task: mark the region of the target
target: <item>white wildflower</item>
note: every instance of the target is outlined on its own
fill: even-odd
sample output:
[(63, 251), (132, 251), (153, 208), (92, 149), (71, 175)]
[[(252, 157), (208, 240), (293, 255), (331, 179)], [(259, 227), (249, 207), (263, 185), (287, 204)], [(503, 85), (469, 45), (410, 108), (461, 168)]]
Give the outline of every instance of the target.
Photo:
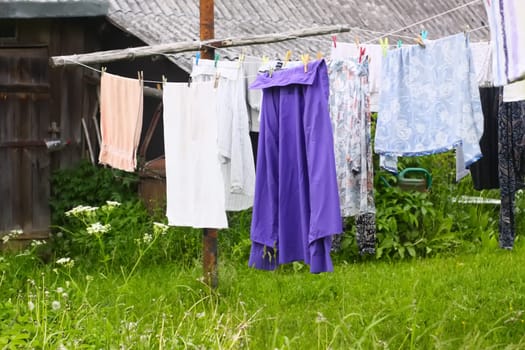
[(65, 258), (60, 258), (55, 262), (60, 265), (64, 265), (70, 262), (72, 260), (68, 257), (63, 257)]
[(196, 314), (196, 318), (199, 319), (205, 317), (206, 313), (205, 312), (201, 312)]
[(97, 210), (98, 208), (99, 207), (95, 207), (80, 205), (76, 207), (75, 207), (70, 210), (65, 212), (66, 216), (76, 216), (74, 217), (82, 216), (80, 215), (87, 213), (85, 214), (91, 213)]
[(106, 205), (110, 207), (114, 207), (119, 206), (122, 204), (116, 201), (106, 201)]
[(60, 238), (64, 236), (62, 235), (64, 235), (62, 231), (60, 231), (56, 233), (56, 237)]
[(35, 304), (31, 301), (28, 302), (28, 307), (29, 311), (33, 311), (35, 307)]
[(74, 266), (74, 260), (73, 260), (68, 257), (64, 257), (66, 258), (61, 258), (56, 261), (57, 264), (65, 266), (70, 268)]
[(10, 231), (10, 234), (13, 238), (22, 234), (23, 234), (23, 230), (19, 229), (14, 229)]
[(317, 316), (315, 322), (318, 323), (322, 323), (327, 321), (326, 317), (320, 312), (317, 312)]
[(162, 223), (156, 222), (153, 223), (154, 233), (156, 234), (160, 234), (164, 235), (168, 231), (169, 227), (168, 225)]
[(93, 281), (94, 278), (92, 277), (94, 276), (88, 275), (85, 276), (86, 281), (91, 282), (89, 281)]
[(57, 350), (68, 350), (66, 346), (62, 344), (59, 344), (57, 348)]
[(57, 311), (61, 308), (61, 305), (59, 301), (55, 300), (51, 303), (52, 310)]
[(34, 247), (35, 247), (45, 244), (46, 242), (42, 240), (34, 240), (31, 242), (31, 246)]
[(132, 331), (136, 329), (137, 327), (137, 322), (128, 322), (125, 327), (128, 331)]
[(68, 293), (64, 292), (65, 293), (61, 293), (63, 294), (61, 295), (63, 299), (67, 299), (68, 297)]
[(153, 236), (151, 234), (147, 233), (145, 233), (142, 240), (143, 240), (143, 242), (147, 244), (148, 243), (149, 243), (153, 240)]
[(111, 225), (109, 224), (103, 225), (99, 222), (97, 222), (92, 224), (87, 228), (87, 229), (88, 234), (102, 234), (108, 232), (111, 227)]
[(57, 294), (58, 292), (59, 294), (64, 292), (64, 289), (62, 287), (58, 287), (56, 290)]
[(6, 235), (2, 236), (2, 240), (3, 244), (6, 244), (9, 240), (10, 238), (9, 234), (4, 234)]

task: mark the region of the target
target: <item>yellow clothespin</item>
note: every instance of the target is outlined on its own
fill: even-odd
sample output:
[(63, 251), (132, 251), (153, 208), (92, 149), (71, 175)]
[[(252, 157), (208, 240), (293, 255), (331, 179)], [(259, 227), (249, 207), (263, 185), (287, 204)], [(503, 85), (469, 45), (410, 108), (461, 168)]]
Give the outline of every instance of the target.
[(309, 54), (304, 54), (300, 56), (301, 58), (302, 63), (303, 61), (304, 67), (304, 71), (305, 73), (308, 72), (308, 66), (309, 58)]
[(422, 47), (423, 48), (425, 48), (426, 47), (425, 42), (428, 36), (428, 31), (424, 30), (422, 30), (416, 39), (416, 43)]
[(356, 47), (358, 48), (360, 47), (360, 43), (358, 35), (355, 35), (354, 39), (355, 41)]
[(292, 51), (290, 50), (288, 50), (285, 55), (284, 59), (283, 66), (287, 64), (288, 61), (290, 61), (292, 53)]
[(263, 55), (261, 61), (262, 59), (262, 65), (265, 65), (269, 63), (269, 57), (265, 55)]
[(421, 36), (422, 35), (418, 35), (416, 39), (415, 40), (416, 43), (423, 48), (425, 48), (426, 47), (424, 42)]
[(238, 67), (241, 67), (243, 62), (244, 62), (245, 58), (245, 49), (242, 49), (242, 51), (240, 55), (239, 56), (238, 63)]
[(323, 55), (319, 50), (316, 55), (316, 59), (319, 60), (321, 60), (323, 57)]
[(389, 43), (387, 38), (382, 39), (380, 38), (379, 40), (382, 51), (383, 56), (385, 56), (386, 57), (388, 49)]

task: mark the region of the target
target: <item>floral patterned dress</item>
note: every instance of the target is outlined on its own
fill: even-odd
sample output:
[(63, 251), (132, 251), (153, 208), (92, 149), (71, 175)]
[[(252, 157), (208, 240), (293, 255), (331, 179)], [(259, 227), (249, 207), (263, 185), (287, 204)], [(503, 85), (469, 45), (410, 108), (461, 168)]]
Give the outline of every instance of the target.
[[(337, 177), (342, 217), (356, 217), (357, 232), (356, 237), (360, 252), (373, 254), (375, 250), (376, 229), (375, 224), (375, 207), (373, 191), (373, 171), (371, 137), (370, 129), (371, 123), (369, 100), (368, 69), (368, 62), (358, 63), (357, 60), (351, 59), (347, 60), (332, 60), (329, 64), (330, 90), (330, 111), (334, 136), (334, 141)], [(339, 242), (334, 240), (333, 246), (337, 250)]]

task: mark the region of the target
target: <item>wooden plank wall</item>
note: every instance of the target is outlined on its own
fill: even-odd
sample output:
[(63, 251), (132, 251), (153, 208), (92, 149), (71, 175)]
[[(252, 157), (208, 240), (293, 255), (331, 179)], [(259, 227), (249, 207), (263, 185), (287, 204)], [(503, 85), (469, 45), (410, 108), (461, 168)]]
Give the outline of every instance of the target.
[[(96, 30), (96, 21), (77, 19), (56, 19), (52, 20), (19, 20), (17, 24), (17, 38), (0, 41), (0, 143), (5, 146), (0, 148), (0, 232), (4, 232), (17, 228), (24, 229), (25, 238), (44, 238), (49, 231), (50, 217), (49, 209), (50, 181), (51, 172), (57, 169), (71, 166), (80, 159), (83, 140), (81, 132), (81, 117), (91, 119), (94, 89), (87, 89), (83, 77), (84, 69), (79, 67), (51, 70), (47, 63), (50, 56), (92, 51), (97, 49)], [(68, 146), (57, 152), (49, 153), (43, 144), (37, 145), (52, 136), (47, 132), (52, 122), (56, 122), (60, 129), (59, 138), (69, 142)]]

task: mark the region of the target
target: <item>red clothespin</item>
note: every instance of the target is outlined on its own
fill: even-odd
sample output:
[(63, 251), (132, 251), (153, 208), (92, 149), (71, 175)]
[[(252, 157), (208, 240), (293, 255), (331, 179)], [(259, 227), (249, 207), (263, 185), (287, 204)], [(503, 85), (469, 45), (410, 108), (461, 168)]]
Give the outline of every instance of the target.
[(366, 48), (364, 47), (359, 47), (359, 57), (358, 62), (361, 63), (366, 51)]
[(336, 35), (332, 35), (331, 37), (332, 39), (334, 48), (338, 47), (337, 46), (337, 37)]

